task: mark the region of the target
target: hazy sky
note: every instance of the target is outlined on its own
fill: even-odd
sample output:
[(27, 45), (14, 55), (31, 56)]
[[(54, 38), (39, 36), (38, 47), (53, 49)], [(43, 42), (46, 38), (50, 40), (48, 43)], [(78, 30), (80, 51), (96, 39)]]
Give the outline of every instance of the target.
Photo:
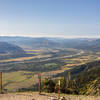
[(72, 36), (92, 36), (90, 37), (96, 36), (100, 36), (100, 0), (0, 0), (0, 35), (5, 35), (30, 36), (56, 36), (60, 37), (61, 35), (66, 37), (67, 36), (71, 37)]

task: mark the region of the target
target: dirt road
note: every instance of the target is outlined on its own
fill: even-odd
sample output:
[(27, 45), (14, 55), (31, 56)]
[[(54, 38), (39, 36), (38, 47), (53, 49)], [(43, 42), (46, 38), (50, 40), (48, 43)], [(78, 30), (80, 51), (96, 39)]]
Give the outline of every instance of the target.
[[(57, 98), (57, 94), (47, 94), (43, 95), (45, 94), (39, 95), (37, 94), (39, 93), (10, 93), (8, 94), (0, 94), (0, 100), (53, 100), (53, 98)], [(100, 97), (99, 97), (95, 96), (97, 97), (91, 96), (79, 96), (65, 95), (61, 95), (63, 96), (67, 99), (65, 100), (100, 100)]]

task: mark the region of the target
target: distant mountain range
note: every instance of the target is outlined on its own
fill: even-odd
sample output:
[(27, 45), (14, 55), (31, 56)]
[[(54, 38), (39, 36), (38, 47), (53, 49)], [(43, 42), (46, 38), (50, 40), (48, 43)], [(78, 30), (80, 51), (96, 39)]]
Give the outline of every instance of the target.
[(89, 38), (83, 39), (73, 39), (57, 38), (38, 38), (22, 37), (6, 37), (8, 36), (4, 37), (2, 37), (4, 36), (0, 37), (0, 41), (3, 42), (7, 42), (11, 44), (17, 45), (25, 49), (40, 48), (57, 48), (61, 47), (70, 48), (82, 49), (87, 50), (100, 51), (100, 39), (87, 39)]
[(57, 47), (59, 46), (59, 43), (57, 43), (46, 38), (36, 38), (22, 37), (0, 37), (0, 41), (7, 42), (11, 44), (14, 44), (19, 46), (25, 49), (28, 48), (28, 49), (37, 48), (42, 48), (40, 47), (44, 48), (48, 48)]

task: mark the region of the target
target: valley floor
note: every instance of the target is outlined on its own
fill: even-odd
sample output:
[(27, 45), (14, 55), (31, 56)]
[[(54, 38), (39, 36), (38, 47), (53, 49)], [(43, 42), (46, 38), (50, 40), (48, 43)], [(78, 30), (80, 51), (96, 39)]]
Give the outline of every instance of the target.
[[(38, 93), (10, 93), (6, 94), (0, 94), (0, 100), (53, 100), (53, 98), (57, 98), (57, 94), (46, 94), (38, 95)], [(61, 95), (61, 97), (63, 96), (67, 99), (65, 100), (100, 100), (100, 96), (80, 96), (68, 95)]]

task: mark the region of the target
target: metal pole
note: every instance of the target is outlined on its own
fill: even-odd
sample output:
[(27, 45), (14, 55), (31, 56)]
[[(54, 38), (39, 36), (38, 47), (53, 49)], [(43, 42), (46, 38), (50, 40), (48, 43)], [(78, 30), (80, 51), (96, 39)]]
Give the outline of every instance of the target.
[(39, 78), (39, 94), (41, 94), (41, 80)]
[(0, 93), (2, 93), (2, 72), (0, 72)]
[(60, 99), (60, 79), (58, 82), (58, 99)]
[(39, 96), (41, 93), (41, 74), (38, 74), (39, 84), (38, 82), (38, 86)]

